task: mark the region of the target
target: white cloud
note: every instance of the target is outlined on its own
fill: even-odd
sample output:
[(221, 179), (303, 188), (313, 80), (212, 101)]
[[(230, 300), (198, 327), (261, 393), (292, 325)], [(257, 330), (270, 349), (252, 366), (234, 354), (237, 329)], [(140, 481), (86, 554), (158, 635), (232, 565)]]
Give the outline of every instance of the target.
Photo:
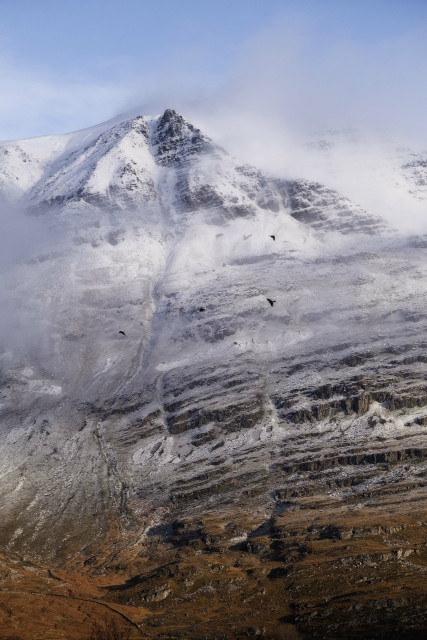
[[(189, 117), (194, 119), (233, 154), (255, 165), (283, 176), (312, 178), (337, 189), (374, 213), (386, 217), (392, 225), (410, 231), (425, 229), (425, 202), (412, 197), (408, 192), (413, 186), (406, 182), (396, 157), (396, 146), (407, 145), (416, 150), (427, 150), (427, 122), (425, 116), (425, 105), (427, 101), (426, 69), (427, 61), (427, 43), (416, 33), (397, 39), (373, 43), (339, 40), (323, 41), (314, 27), (297, 20), (264, 31), (246, 47), (223, 89), (209, 100), (183, 105)], [(312, 140), (312, 135), (329, 129), (338, 130), (355, 130), (357, 136), (339, 135), (334, 149), (324, 155), (306, 145)]]
[[(246, 46), (215, 103), (221, 114), (235, 114), (234, 121), (249, 115), (259, 120), (271, 120), (275, 126), (298, 135), (322, 128), (362, 127), (372, 131), (382, 130), (401, 138), (410, 138), (427, 146), (427, 124), (425, 116), (425, 106), (427, 99), (427, 86), (424, 80), (427, 70), (427, 43), (422, 34), (414, 33), (391, 40), (382, 40), (377, 43), (342, 39), (322, 40), (322, 35), (312, 25), (296, 20), (281, 23), (274, 28), (266, 29)], [(212, 108), (208, 111), (213, 120), (217, 115)]]

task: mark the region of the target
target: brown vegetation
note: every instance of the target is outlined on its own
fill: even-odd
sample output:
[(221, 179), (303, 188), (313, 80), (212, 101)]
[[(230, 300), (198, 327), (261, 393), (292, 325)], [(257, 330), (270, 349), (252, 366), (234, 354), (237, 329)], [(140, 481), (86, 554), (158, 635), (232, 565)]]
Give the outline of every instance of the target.
[(257, 637), (273, 640), (308, 640), (319, 638), (356, 640), (406, 638), (411, 640), (423, 637), (425, 630), (425, 574), (427, 563), (424, 523), (427, 519), (417, 499), (422, 497), (415, 490), (406, 504), (395, 504), (385, 496), (374, 509), (353, 507), (324, 496), (297, 499), (293, 504), (267, 518), (260, 514), (240, 511), (207, 514), (157, 527), (141, 542), (129, 541), (118, 553), (99, 555), (79, 569), (48, 568), (29, 561), (1, 558), (0, 635), (1, 639), (38, 640), (133, 640), (141, 638), (200, 640), (234, 640)]
[(92, 630), (88, 640), (129, 640), (130, 634), (130, 627), (124, 627), (123, 624), (118, 623), (116, 619), (107, 616), (102, 623), (98, 622), (93, 622)]

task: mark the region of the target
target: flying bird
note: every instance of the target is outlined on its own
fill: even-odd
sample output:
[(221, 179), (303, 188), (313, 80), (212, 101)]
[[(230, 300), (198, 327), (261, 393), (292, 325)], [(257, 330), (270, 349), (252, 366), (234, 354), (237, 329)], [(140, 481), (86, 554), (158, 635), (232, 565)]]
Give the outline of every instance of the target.
[(275, 241), (276, 237), (275, 239), (275, 235), (270, 235), (270, 238), (274, 239), (272, 240)]
[(126, 335), (124, 331), (120, 330), (118, 333), (123, 335), (124, 337)]
[(199, 307), (198, 311), (200, 312), (204, 312), (206, 309), (203, 307)]
[(245, 235), (244, 234), (243, 239), (246, 240), (252, 236), (252, 234), (248, 234), (250, 235)]
[(277, 300), (274, 300), (267, 298), (267, 300), (271, 306), (272, 308), (273, 306), (276, 301)]

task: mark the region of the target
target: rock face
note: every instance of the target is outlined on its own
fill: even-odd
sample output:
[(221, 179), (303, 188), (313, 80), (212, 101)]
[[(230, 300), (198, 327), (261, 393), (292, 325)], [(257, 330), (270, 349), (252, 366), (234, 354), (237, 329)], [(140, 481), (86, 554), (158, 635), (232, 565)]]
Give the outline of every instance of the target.
[[(34, 566), (40, 590), (52, 589), (44, 570), (76, 574), (92, 585), (89, 597), (126, 613), (137, 636), (164, 638), (367, 638), (417, 638), (423, 634), (422, 580), (426, 557), (423, 539), (427, 411), (426, 242), (421, 238), (407, 238), (390, 230), (385, 222), (324, 185), (304, 180), (285, 180), (240, 163), (170, 108), (161, 116), (124, 119), (70, 135), (0, 146), (0, 185), (3, 201), (52, 234), (42, 248), (37, 247), (2, 275), (3, 334), (0, 341), (1, 531), (4, 603), (19, 587), (29, 594), (28, 571)], [(87, 599), (88, 594), (75, 577), (67, 597)], [(419, 177), (424, 166), (419, 158), (404, 169)], [(15, 635), (12, 618), (3, 619), (5, 637)], [(70, 629), (78, 619), (77, 614), (63, 613)]]

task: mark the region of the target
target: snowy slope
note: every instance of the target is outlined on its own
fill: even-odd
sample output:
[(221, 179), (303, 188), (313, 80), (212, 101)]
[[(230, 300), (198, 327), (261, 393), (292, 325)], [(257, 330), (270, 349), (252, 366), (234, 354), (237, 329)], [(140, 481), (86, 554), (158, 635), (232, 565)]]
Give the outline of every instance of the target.
[[(308, 482), (303, 473), (296, 477), (283, 470), (308, 457), (323, 460), (329, 455), (417, 447), (426, 427), (416, 420), (424, 415), (423, 351), (427, 339), (425, 314), (427, 267), (419, 242), (394, 232), (379, 216), (315, 180), (278, 178), (238, 162), (172, 109), (157, 117), (135, 116), (73, 134), (3, 145), (2, 197), (12, 199), (34, 220), (55, 231), (48, 250), (36, 250), (2, 274), (2, 335), (0, 340), (2, 481), (0, 499), (6, 524), (1, 542), (13, 549), (33, 548), (40, 556), (59, 553), (56, 540), (66, 532), (63, 549), (80, 550), (102, 539), (114, 516), (141, 522), (174, 507), (189, 514), (233, 502), (230, 490), (258, 488), (257, 508), (270, 510), (273, 492)], [(406, 170), (420, 182), (423, 165), (417, 161)], [(388, 409), (400, 393), (400, 415)], [(351, 475), (355, 470), (337, 466), (337, 472)], [(370, 483), (381, 482), (374, 469)]]

